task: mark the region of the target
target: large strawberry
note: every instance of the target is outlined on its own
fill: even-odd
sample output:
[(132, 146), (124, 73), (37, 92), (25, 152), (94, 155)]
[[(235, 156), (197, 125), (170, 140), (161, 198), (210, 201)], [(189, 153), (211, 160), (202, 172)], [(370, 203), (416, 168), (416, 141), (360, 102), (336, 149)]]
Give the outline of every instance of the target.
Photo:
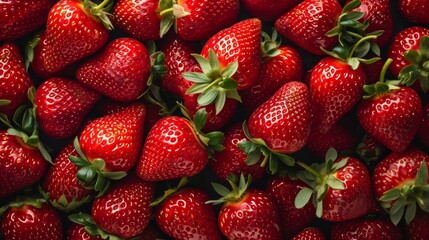
[(42, 83), (37, 90), (35, 98), (36, 114), (40, 129), (49, 136), (55, 138), (68, 138), (74, 136), (81, 125), (85, 116), (92, 108), (101, 96), (95, 92), (88, 89), (76, 81), (64, 78), (50, 78)]
[(118, 38), (109, 43), (99, 55), (87, 61), (79, 67), (76, 73), (76, 78), (87, 86), (95, 90), (112, 99), (120, 101), (129, 102), (133, 101), (143, 94), (147, 87), (151, 64), (149, 54), (144, 45), (136, 40), (131, 38)]
[(373, 174), (375, 194), (383, 206), (390, 214), (391, 219), (394, 224), (398, 224), (404, 215), (407, 225), (411, 222), (415, 216), (418, 207), (429, 213), (428, 198), (428, 192), (429, 180), (428, 176), (429, 156), (420, 150), (415, 148), (411, 148), (402, 153), (392, 153), (377, 164)]
[(400, 228), (392, 224), (388, 218), (377, 218), (373, 219), (370, 218), (366, 219), (356, 219), (348, 221), (336, 223), (333, 226), (330, 240), (352, 240), (365, 239), (402, 240), (402, 232)]
[(294, 7), (301, 1), (297, 0), (245, 0), (241, 0), (241, 3), (246, 10), (253, 16), (258, 18), (264, 21), (269, 21), (269, 22), (273, 21), (279, 17), (286, 12), (287, 12)]
[(12, 116), (16, 109), (20, 106), (25, 103), (28, 89), (33, 85), (33, 83), (25, 69), (24, 63), (18, 48), (15, 44), (11, 43), (7, 43), (0, 46), (0, 86), (1, 84), (0, 93), (0, 113), (3, 113), (10, 117)]
[(46, 28), (46, 51), (44, 61), (44, 66), (48, 73), (56, 72), (77, 61), (87, 56), (92, 54), (98, 50), (107, 42), (109, 35), (109, 30), (105, 26), (109, 26), (109, 21), (104, 11), (107, 4), (107, 9), (111, 3), (110, 0), (105, 0), (99, 6), (88, 0), (83, 2), (79, 0), (61, 0), (55, 4), (49, 13)]
[(8, 205), (8, 208), (2, 217), (0, 223), (0, 237), (7, 239), (23, 240), (30, 239), (38, 240), (55, 239), (62, 239), (63, 233), (63, 229), (60, 216), (53, 207), (39, 199), (26, 199)]
[(426, 13), (429, 11), (429, 4), (427, 1), (421, 0), (400, 0), (398, 2), (399, 4), (399, 8), (402, 15), (403, 16), (408, 20), (412, 22), (423, 24), (429, 24), (429, 18)]
[(16, 0), (12, 1), (4, 1), (0, 2), (0, 41), (8, 41), (15, 40), (41, 27), (46, 23), (48, 14), (52, 6), (55, 4), (56, 0)]

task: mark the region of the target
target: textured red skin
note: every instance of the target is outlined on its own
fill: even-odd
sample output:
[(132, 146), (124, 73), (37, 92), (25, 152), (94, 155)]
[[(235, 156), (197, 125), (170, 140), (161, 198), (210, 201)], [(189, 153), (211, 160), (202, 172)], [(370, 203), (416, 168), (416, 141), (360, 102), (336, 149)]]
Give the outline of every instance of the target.
[(206, 58), (208, 58), (208, 53), (211, 48), (217, 54), (221, 67), (225, 67), (234, 61), (238, 61), (238, 71), (231, 77), (238, 82), (237, 90), (243, 90), (253, 85), (258, 78), (261, 66), (261, 60), (260, 55), (261, 51), (260, 47), (261, 31), (261, 21), (258, 19), (248, 19), (239, 22), (228, 28), (222, 30), (211, 37), (206, 43), (201, 51), (201, 55)]
[(353, 108), (353, 106), (363, 97), (363, 87), (367, 78), (361, 67), (359, 67), (354, 71), (351, 66), (341, 60), (330, 57), (325, 57), (314, 66), (309, 81), (310, 93), (311, 97), (313, 114), (312, 121), (312, 131), (317, 131), (321, 133), (325, 133), (342, 117)]
[(429, 35), (429, 29), (422, 27), (418, 26), (414, 26), (402, 30), (394, 36), (387, 53), (388, 58), (391, 58), (393, 61), (389, 68), (396, 78), (402, 69), (406, 66), (410, 64), (410, 63), (402, 54), (408, 50), (418, 50), (419, 46), (420, 39), (424, 36)]
[(336, 26), (338, 17), (340, 16), (342, 9), (337, 0), (327, 0), (323, 1), (315, 0), (304, 0), (291, 10), (287, 12), (277, 19), (275, 23), (275, 27), (280, 34), (284, 37), (295, 43), (310, 53), (318, 55), (325, 55), (320, 49), (322, 47), (325, 49), (330, 50), (337, 44), (337, 37), (328, 37), (324, 34)]
[(12, 117), (16, 109), (27, 101), (27, 89), (34, 85), (25, 69), (24, 63), (22, 57), (18, 48), (15, 44), (11, 43), (7, 43), (0, 46), (0, 99), (3, 99), (11, 101), (11, 103), (4, 106), (0, 106), (0, 112), (5, 114), (9, 117)]
[(242, 0), (241, 3), (247, 11), (251, 15), (260, 19), (263, 21), (268, 21), (270, 22), (275, 20), (283, 14), (287, 12), (297, 5), (301, 1), (297, 0)]
[(320, 229), (311, 227), (312, 228), (308, 228), (304, 229), (291, 239), (292, 240), (324, 240), (326, 239), (323, 233)]
[(98, 118), (90, 122), (83, 130), (79, 138), (81, 149), (91, 163), (95, 158), (102, 158), (106, 164), (105, 171), (110, 171), (114, 172), (119, 171), (129, 171), (135, 164), (139, 156), (143, 139), (142, 139), (146, 114), (145, 106), (140, 103), (136, 103), (129, 106), (123, 110), (115, 113)]
[(422, 24), (429, 24), (429, 17), (427, 16), (427, 12), (429, 12), (429, 4), (427, 1), (423, 0), (400, 0), (398, 1), (399, 7), (400, 13), (401, 13), (403, 17), (412, 22)]
[(419, 128), (417, 132), (417, 136), (421, 143), (428, 149), (429, 149), (429, 103), (427, 103), (423, 109), (422, 120), (420, 124)]
[(402, 240), (402, 232), (400, 227), (395, 225), (387, 218), (379, 218), (377, 219), (357, 219), (344, 222), (335, 223), (333, 226), (331, 236), (331, 240), (357, 240), (361, 239), (382, 240)]
[(38, 149), (26, 145), (20, 138), (10, 135), (5, 131), (0, 131), (0, 183), (2, 187), (0, 189), (0, 197), (5, 197), (24, 188), (32, 185), (44, 176), (47, 167), (47, 163)]
[(217, 226), (216, 214), (212, 205), (204, 203), (209, 200), (208, 194), (201, 190), (196, 188), (189, 188), (189, 187), (180, 190), (162, 201), (157, 207), (155, 214), (155, 220), (160, 229), (174, 239), (197, 239), (218, 240), (222, 239), (221, 234)]
[(204, 168), (208, 161), (208, 156), (205, 148), (195, 134), (194, 130), (186, 119), (174, 116), (169, 116), (161, 119), (154, 125), (148, 134), (138, 163), (137, 164), (136, 172), (138, 176), (145, 180), (152, 181), (157, 181), (180, 178), (186, 176), (192, 176), (198, 173)]
[(235, 202), (228, 202), (223, 205), (218, 216), (218, 225), (223, 235), (228, 239), (247, 239), (252, 235), (255, 239), (264, 240), (275, 240), (282, 239), (281, 235), (279, 214), (278, 214), (275, 203), (267, 193), (263, 191), (255, 189), (250, 189), (241, 199)]
[(427, 225), (429, 221), (429, 214), (423, 211), (417, 209), (417, 213), (415, 217), (406, 228), (405, 232), (406, 232), (407, 239), (412, 240), (423, 240), (427, 239), (427, 236), (429, 236), (429, 229)]
[(409, 87), (402, 87), (398, 90), (392, 90), (384, 94), (380, 94), (366, 100), (361, 101), (358, 107), (358, 117), (361, 124), (368, 134), (393, 151), (398, 152), (404, 152), (410, 144), (415, 135), (421, 121), (422, 115), (422, 103), (417, 93)]
[(282, 233), (284, 238), (290, 239), (302, 229), (307, 226), (313, 221), (315, 214), (315, 208), (311, 202), (307, 203), (303, 208), (299, 209), (296, 208), (294, 202), (296, 196), (301, 189), (308, 186), (300, 180), (293, 180), (288, 177), (274, 177), (269, 180), (266, 187), (266, 191), (272, 198), (275, 202), (278, 208), (280, 215)]
[(106, 194), (95, 199), (92, 207), (91, 214), (97, 226), (109, 233), (124, 238), (129, 238), (137, 236), (142, 233), (149, 223), (153, 209), (149, 205), (154, 199), (155, 189), (155, 185), (152, 183), (144, 181), (133, 175), (131, 175), (110, 188)]
[(261, 138), (273, 152), (289, 153), (298, 151), (306, 144), (310, 131), (310, 103), (308, 87), (304, 84), (300, 82), (289, 82), (282, 86), (270, 99), (260, 106), (253, 112), (248, 121), (248, 127), (250, 135), (254, 138)]
[(85, 227), (84, 225), (72, 224), (67, 233), (67, 240), (101, 240), (103, 239), (99, 236), (92, 236), (86, 232)]
[(303, 77), (303, 65), (301, 57), (297, 50), (288, 46), (282, 46), (278, 48), (281, 52), (280, 54), (272, 58), (268, 57), (263, 61), (261, 69), (260, 76), (253, 86), (240, 92), (240, 95), (246, 112), (250, 114), (259, 106), (267, 100), (282, 86), (287, 82), (296, 81), (300, 81)]
[(41, 208), (36, 208), (30, 205), (24, 205), (18, 208), (10, 207), (4, 214), (0, 223), (0, 236), (6, 239), (24, 240), (31, 239), (37, 240), (56, 239), (62, 239), (63, 232), (62, 228), (62, 224), (60, 216), (53, 207), (46, 203), (43, 203)]

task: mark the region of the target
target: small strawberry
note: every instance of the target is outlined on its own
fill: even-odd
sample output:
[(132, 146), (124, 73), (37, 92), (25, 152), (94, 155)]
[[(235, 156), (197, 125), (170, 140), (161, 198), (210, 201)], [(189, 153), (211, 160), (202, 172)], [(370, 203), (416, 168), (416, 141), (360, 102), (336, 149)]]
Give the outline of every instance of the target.
[(63, 234), (61, 218), (54, 208), (40, 199), (25, 199), (25, 200), (12, 203), (8, 205), (6, 211), (3, 215), (0, 222), (0, 236), (4, 239), (24, 240), (31, 239), (37, 240), (56, 239), (62, 239)]
[(101, 236), (97, 235), (96, 236), (92, 236), (88, 233), (86, 232), (85, 227), (85, 226), (74, 223), (73, 223), (69, 229), (68, 228), (67, 236), (67, 240), (102, 240)]
[(119, 101), (130, 102), (135, 100), (144, 93), (147, 87), (151, 68), (151, 64), (149, 54), (145, 46), (136, 40), (131, 38), (120, 38), (114, 40), (108, 44), (100, 54), (81, 65), (76, 72), (76, 79), (80, 81), (87, 86), (95, 90), (112, 99)]
[(357, 240), (362, 239), (385, 240), (402, 240), (402, 232), (400, 228), (392, 224), (389, 219), (383, 218), (370, 218), (366, 219), (356, 219), (348, 221), (336, 223), (333, 226), (331, 236), (331, 240)]
[(275, 0), (241, 0), (241, 3), (246, 10), (253, 16), (265, 21), (269, 22), (273, 21), (279, 17), (286, 12), (287, 12), (297, 5), (301, 1), (297, 0), (279, 0), (281, 1)]
[(425, 107), (424, 107), (422, 116), (422, 120), (420, 124), (419, 128), (417, 132), (417, 136), (421, 143), (428, 149), (429, 149), (429, 103), (426, 103)]
[(304, 229), (292, 238), (291, 240), (324, 240), (326, 239), (323, 232), (320, 229), (311, 227), (312, 228), (306, 228)]
[(426, 14), (429, 10), (429, 4), (427, 1), (417, 0), (412, 1), (410, 0), (400, 0), (398, 1), (400, 13), (408, 20), (415, 23), (425, 24), (428, 25), (429, 23), (429, 18)]
[(365, 134), (362, 139), (360, 143), (356, 146), (356, 152), (359, 157), (365, 164), (370, 165), (373, 163), (376, 163), (383, 158), (384, 158), (388, 151), (388, 149), (383, 145), (375, 139), (367, 134)]
[(429, 232), (427, 226), (428, 221), (429, 223), (429, 213), (422, 211), (418, 210), (415, 217), (414, 218), (406, 228), (406, 233), (407, 239), (412, 240), (424, 240), (429, 236)]
[(392, 153), (378, 163), (374, 170), (373, 176), (374, 182), (375, 195), (385, 210), (389, 211), (392, 222), (397, 226), (404, 214), (407, 225), (412, 221), (416, 214), (417, 206), (428, 213), (429, 207), (427, 204), (428, 198), (427, 196), (429, 183), (428, 170), (429, 156), (423, 152), (415, 148), (411, 148), (402, 153)]
[(275, 177), (270, 179), (267, 184), (265, 191), (270, 195), (277, 205), (280, 214), (281, 226), (283, 237), (289, 239), (299, 232), (302, 229), (307, 226), (313, 221), (315, 214), (315, 208), (311, 203), (307, 203), (303, 208), (299, 209), (295, 208), (294, 201), (296, 196), (300, 190), (307, 186), (305, 183), (298, 179), (293, 179), (287, 176), (281, 177)]

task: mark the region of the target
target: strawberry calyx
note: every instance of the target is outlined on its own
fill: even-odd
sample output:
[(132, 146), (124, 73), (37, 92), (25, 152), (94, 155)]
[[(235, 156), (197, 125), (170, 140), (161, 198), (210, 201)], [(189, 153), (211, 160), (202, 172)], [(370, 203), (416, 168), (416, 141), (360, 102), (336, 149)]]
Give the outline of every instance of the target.
[(8, 127), (7, 132), (10, 135), (15, 136), (19, 138), (27, 145), (31, 147), (36, 148), (40, 151), (45, 160), (52, 164), (52, 159), (43, 143), (39, 140), (39, 130), (37, 121), (36, 116), (36, 107), (34, 103), (36, 92), (35, 87), (30, 87), (27, 92), (27, 96), (29, 100), (27, 104), (20, 106), (13, 115), (12, 122), (9, 120), (5, 114), (0, 114), (0, 122), (1, 122)]
[(151, 203), (150, 204), (149, 206), (153, 207), (156, 206), (162, 202), (168, 197), (179, 190), (183, 188), (189, 181), (190, 180), (186, 177), (182, 177), (176, 187), (165, 190), (163, 195)]
[(110, 20), (108, 16), (109, 15), (110, 15), (109, 11), (111, 10), (114, 4), (114, 1), (110, 0), (104, 0), (99, 4), (97, 4), (89, 0), (81, 0), (81, 2), (85, 10), (89, 11), (90, 14), (95, 17), (99, 19), (107, 29), (111, 30), (113, 29), (113, 25)]
[(402, 69), (398, 77), (401, 81), (401, 83), (407, 86), (411, 86), (418, 80), (420, 81), (420, 85), (424, 93), (429, 90), (429, 36), (425, 36), (420, 39), (419, 48), (417, 51), (412, 49), (404, 52), (404, 57), (411, 63)]
[(417, 209), (418, 205), (424, 212), (429, 212), (429, 189), (428, 172), (427, 165), (425, 160), (423, 160), (417, 173), (414, 181), (408, 181), (403, 185), (393, 188), (385, 192), (383, 196), (379, 200), (383, 208), (389, 212), (391, 220), (396, 226), (404, 216), (407, 225), (414, 219)]
[(226, 98), (231, 98), (241, 102), (241, 98), (237, 90), (238, 84), (236, 80), (232, 79), (232, 77), (236, 72), (238, 68), (238, 61), (234, 61), (225, 67), (222, 67), (213, 49), (209, 49), (208, 54), (208, 60), (202, 56), (197, 54), (192, 54), (200, 66), (203, 72), (186, 72), (181, 75), (187, 80), (195, 83), (186, 92), (186, 94), (200, 94), (197, 99), (199, 106), (206, 106), (212, 103), (215, 104), (216, 115), (222, 110), (225, 104)]
[(16, 201), (11, 202), (1, 207), (0, 208), (0, 216), (1, 216), (5, 213), (7, 209), (12, 208), (20, 208), (24, 206), (31, 206), (37, 208), (41, 208), (43, 203), (46, 203), (46, 200), (42, 198), (22, 197), (17, 197)]
[(268, 59), (272, 58), (281, 54), (281, 51), (277, 48), (279, 48), (282, 42), (282, 40), (277, 31), (274, 29), (271, 36), (264, 32), (262, 32), (262, 36), (261, 49), (262, 59)]
[(73, 162), (77, 166), (80, 168), (77, 173), (77, 179), (82, 186), (87, 189), (93, 189), (98, 192), (97, 197), (104, 195), (107, 191), (110, 185), (110, 180), (117, 180), (121, 179), (127, 175), (127, 173), (123, 171), (114, 172), (106, 171), (105, 168), (106, 165), (104, 160), (100, 158), (94, 158), (91, 163), (86, 156), (81, 150), (78, 138), (76, 137), (73, 143), (75, 149), (79, 156), (79, 157), (71, 155), (68, 156), (69, 160)]
[(238, 147), (243, 150), (243, 151), (247, 156), (245, 161), (247, 165), (252, 165), (256, 164), (263, 155), (264, 157), (260, 165), (262, 167), (266, 167), (268, 162), (267, 172), (273, 175), (279, 172), (279, 160), (285, 164), (290, 167), (294, 166), (295, 161), (292, 157), (282, 153), (271, 150), (267, 145), (263, 139), (259, 138), (253, 138), (249, 132), (247, 125), (247, 121), (244, 121), (242, 129), (245, 135), (248, 140), (247, 141), (243, 141), (237, 144)]
[(10, 104), (12, 102), (10, 100), (4, 99), (0, 99), (0, 106), (5, 106)]
[(54, 207), (64, 212), (68, 212), (72, 210), (76, 209), (87, 203), (88, 203), (92, 200), (92, 196), (89, 195), (80, 200), (78, 200), (75, 198), (72, 199), (72, 201), (68, 201), (65, 195), (61, 195), (59, 199), (58, 200), (54, 200), (50, 199), (50, 193), (48, 192), (43, 191), (43, 190), (40, 186), (39, 188), (39, 192), (43, 197), (44, 199), (49, 201), (53, 207)]
[[(204, 202), (207, 204), (211, 204), (215, 205), (223, 203), (238, 202), (244, 197), (246, 192), (250, 185), (252, 179), (250, 174), (247, 176), (247, 180), (244, 175), (245, 174), (241, 174), (239, 178), (235, 175), (231, 174), (227, 179), (227, 180), (231, 187), (231, 191), (226, 187), (218, 183), (211, 183), (214, 189), (218, 194), (222, 196), (222, 197), (216, 200), (211, 200)], [(238, 181), (238, 186), (237, 184)]]
[[(175, 22), (176, 19), (185, 17), (191, 14), (189, 13), (191, 12), (186, 11), (184, 7), (178, 4), (176, 0), (160, 0), (159, 3), (159, 15), (161, 16), (160, 31), (160, 36), (161, 38), (166, 34), (176, 21)], [(177, 29), (176, 27), (175, 25), (175, 29)]]
[(40, 36), (42, 32), (38, 32), (26, 43), (25, 48), (25, 66), (27, 71), (29, 67), (31, 62), (34, 60), (34, 50), (40, 42)]
[(335, 177), (337, 171), (347, 165), (348, 158), (345, 158), (338, 162), (334, 163), (338, 156), (337, 152), (334, 148), (330, 148), (327, 152), (325, 158), (325, 163), (319, 164), (313, 164), (309, 166), (301, 161), (296, 163), (306, 170), (297, 173), (297, 177), (308, 185), (311, 188), (306, 187), (302, 188), (295, 198), (294, 202), (296, 209), (302, 209), (312, 198), (312, 202), (316, 207), (316, 216), (320, 218), (323, 212), (323, 201), (330, 187), (331, 188), (337, 190), (342, 190), (346, 188), (342, 181)]
[(80, 212), (78, 213), (72, 214), (68, 216), (68, 219), (73, 222), (80, 225), (83, 225), (85, 230), (89, 235), (94, 236), (99, 236), (103, 239), (118, 240), (122, 240), (123, 238), (110, 234), (99, 228), (96, 224), (91, 215), (84, 213)]
[(364, 85), (363, 89), (365, 94), (362, 99), (369, 99), (380, 94), (384, 94), (392, 90), (401, 89), (398, 85), (402, 84), (400, 80), (390, 80), (386, 81), (385, 76), (387, 71), (393, 60), (389, 58), (390, 59), (387, 59), (381, 71), (379, 81), (374, 84), (370, 85)]

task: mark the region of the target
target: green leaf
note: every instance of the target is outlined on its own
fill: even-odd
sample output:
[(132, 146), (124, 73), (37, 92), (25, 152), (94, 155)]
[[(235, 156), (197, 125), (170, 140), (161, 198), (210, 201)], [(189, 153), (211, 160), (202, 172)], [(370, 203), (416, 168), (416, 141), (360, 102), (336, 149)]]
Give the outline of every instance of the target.
[(342, 16), (340, 21), (354, 20), (358, 20), (362, 18), (365, 14), (366, 13), (355, 11), (353, 12), (351, 12)]
[(392, 223), (394, 223), (396, 226), (400, 221), (404, 213), (405, 207), (405, 200), (401, 198), (394, 203), (394, 204), (390, 210), (390, 216)]
[(401, 198), (401, 189), (397, 188), (392, 188), (384, 193), (383, 195), (379, 200), (383, 202), (389, 202), (398, 199), (400, 196)]
[(257, 151), (254, 151), (247, 155), (245, 162), (246, 164), (250, 166), (255, 165), (261, 158), (262, 154), (259, 150), (255, 150)]
[(73, 140), (73, 145), (76, 151), (81, 158), (87, 161), (86, 155), (82, 152), (79, 141), (78, 137), (75, 137), (74, 142)]
[(167, 14), (163, 16), (161, 21), (160, 28), (160, 37), (162, 38), (169, 30), (174, 23), (175, 19), (174, 15), (171, 13), (172, 14)]
[(212, 69), (208, 60), (202, 56), (198, 54), (191, 54), (196, 60), (200, 66), (204, 74), (209, 74), (212, 70)]
[(127, 173), (123, 171), (120, 171), (116, 172), (103, 172), (103, 175), (107, 178), (115, 180), (118, 180), (124, 178), (127, 174)]
[(95, 169), (90, 165), (88, 166), (86, 166), (78, 170), (77, 174), (77, 178), (80, 182), (85, 183), (89, 183), (93, 182), (97, 175), (97, 173)]
[(327, 184), (332, 188), (338, 190), (344, 190), (345, 188), (345, 187), (344, 183), (332, 175), (329, 175), (328, 179), (327, 177)]
[(328, 162), (330, 160), (334, 161), (338, 158), (338, 154), (336, 150), (334, 150), (336, 149), (332, 147), (328, 149), (325, 156), (325, 162)]
[(97, 179), (95, 183), (94, 189), (95, 191), (99, 191), (103, 189), (103, 188), (106, 184), (107, 180), (104, 176), (105, 175), (99, 174), (97, 174)]
[(407, 225), (410, 224), (410, 223), (414, 218), (416, 214), (417, 209), (417, 205), (414, 201), (410, 203), (407, 207), (405, 213), (405, 218)]
[(196, 113), (194, 117), (194, 122), (195, 128), (199, 131), (203, 128), (206, 123), (207, 117), (207, 113), (205, 108), (200, 108)]
[(40, 152), (46, 161), (47, 161), (51, 164), (53, 164), (52, 159), (50, 155), (44, 146), (41, 142), (38, 142), (37, 147)]
[(321, 201), (317, 201), (316, 210), (316, 216), (319, 218), (321, 218), (323, 213), (323, 202)]
[(197, 72), (186, 72), (182, 74), (183, 78), (184, 78), (189, 81), (191, 81), (197, 83), (210, 83), (211, 81), (211, 80), (206, 74)]
[(294, 158), (289, 156), (285, 154), (279, 153), (271, 153), (277, 158), (282, 161), (282, 162), (288, 166), (292, 167), (293, 165), (294, 167), (295, 160)]
[(257, 150), (259, 146), (251, 141), (243, 141), (241, 142), (240, 142), (236, 145), (241, 149), (242, 149), (245, 154), (248, 155)]
[(427, 58), (429, 58), (429, 36), (424, 36), (420, 39), (419, 50), (419, 51), (421, 55)]
[(377, 56), (380, 56), (381, 54), (380, 48), (379, 47), (375, 42), (371, 41), (370, 44), (371, 51)]
[(101, 171), (102, 170), (104, 169), (106, 165), (104, 160), (100, 158), (97, 158), (93, 160), (92, 165)]
[(404, 57), (410, 62), (415, 64), (419, 64), (420, 63), (422, 59), (419, 53), (420, 52), (418, 52), (414, 50), (409, 50), (404, 53)]
[(238, 84), (234, 79), (230, 78), (226, 78), (221, 82), (220, 82), (219, 86), (225, 89), (232, 90), (232, 89), (236, 89), (238, 86)]
[(360, 6), (361, 4), (360, 0), (354, 0), (344, 6), (342, 12), (342, 13), (346, 13), (353, 9), (354, 9)]
[(269, 159), (268, 172), (272, 175), (276, 174), (278, 170), (278, 166), (279, 164), (278, 159), (277, 159), (273, 156), (275, 155), (271, 153), (270, 155), (269, 153)]
[(339, 35), (341, 32), (341, 26), (338, 25), (336, 26), (327, 32), (325, 35), (329, 37), (333, 37)]
[(209, 85), (207, 84), (195, 84), (191, 86), (186, 92), (186, 94), (196, 94), (204, 92), (206, 88)]
[(302, 208), (308, 203), (310, 199), (313, 194), (313, 190), (305, 187), (301, 189), (296, 196), (294, 202), (294, 204), (297, 209), (301, 209)]
[(210, 65), (212, 69), (213, 70), (211, 71), (216, 70), (214, 71), (219, 70), (217, 71), (221, 70), (221, 67), (218, 59), (216, 55), (216, 54), (213, 49), (209, 49), (208, 52), (208, 57)]
[(342, 168), (347, 165), (348, 159), (350, 158), (345, 158), (340, 161), (336, 163), (334, 163), (332, 171), (333, 170), (334, 172)]
[(200, 106), (206, 106), (214, 102), (216, 98), (217, 97), (219, 92), (214, 89), (208, 89), (208, 90), (202, 93), (198, 96), (197, 101)]
[(359, 67), (360, 63), (358, 59), (354, 57), (352, 58), (347, 59), (347, 64), (350, 65), (353, 70), (355, 70)]
[(219, 195), (223, 196), (227, 196), (230, 192), (230, 190), (224, 186), (220, 184), (216, 183), (211, 183), (214, 189)]
[(169, 9), (173, 7), (173, 1), (171, 0), (160, 0), (159, 5), (159, 7), (161, 11), (164, 10)]
[(79, 157), (73, 155), (69, 155), (68, 158), (71, 162), (80, 168), (90, 165), (87, 161)]
[(10, 104), (12, 102), (10, 100), (4, 99), (0, 99), (0, 106), (5, 106)]
[(416, 175), (415, 184), (416, 186), (420, 186), (428, 184), (428, 172), (427, 165), (425, 160), (423, 160), (418, 171)]
[(230, 78), (235, 74), (238, 69), (238, 61), (235, 61), (231, 63), (223, 70), (222, 71), (222, 76), (225, 78)]
[(228, 98), (237, 100), (238, 102), (242, 102), (242, 100), (237, 90), (230, 90), (232, 91), (227, 91), (226, 93), (226, 97)]
[(225, 105), (226, 99), (226, 93), (224, 92), (220, 92), (217, 97), (215, 101), (215, 105), (216, 115), (218, 115), (222, 110)]

